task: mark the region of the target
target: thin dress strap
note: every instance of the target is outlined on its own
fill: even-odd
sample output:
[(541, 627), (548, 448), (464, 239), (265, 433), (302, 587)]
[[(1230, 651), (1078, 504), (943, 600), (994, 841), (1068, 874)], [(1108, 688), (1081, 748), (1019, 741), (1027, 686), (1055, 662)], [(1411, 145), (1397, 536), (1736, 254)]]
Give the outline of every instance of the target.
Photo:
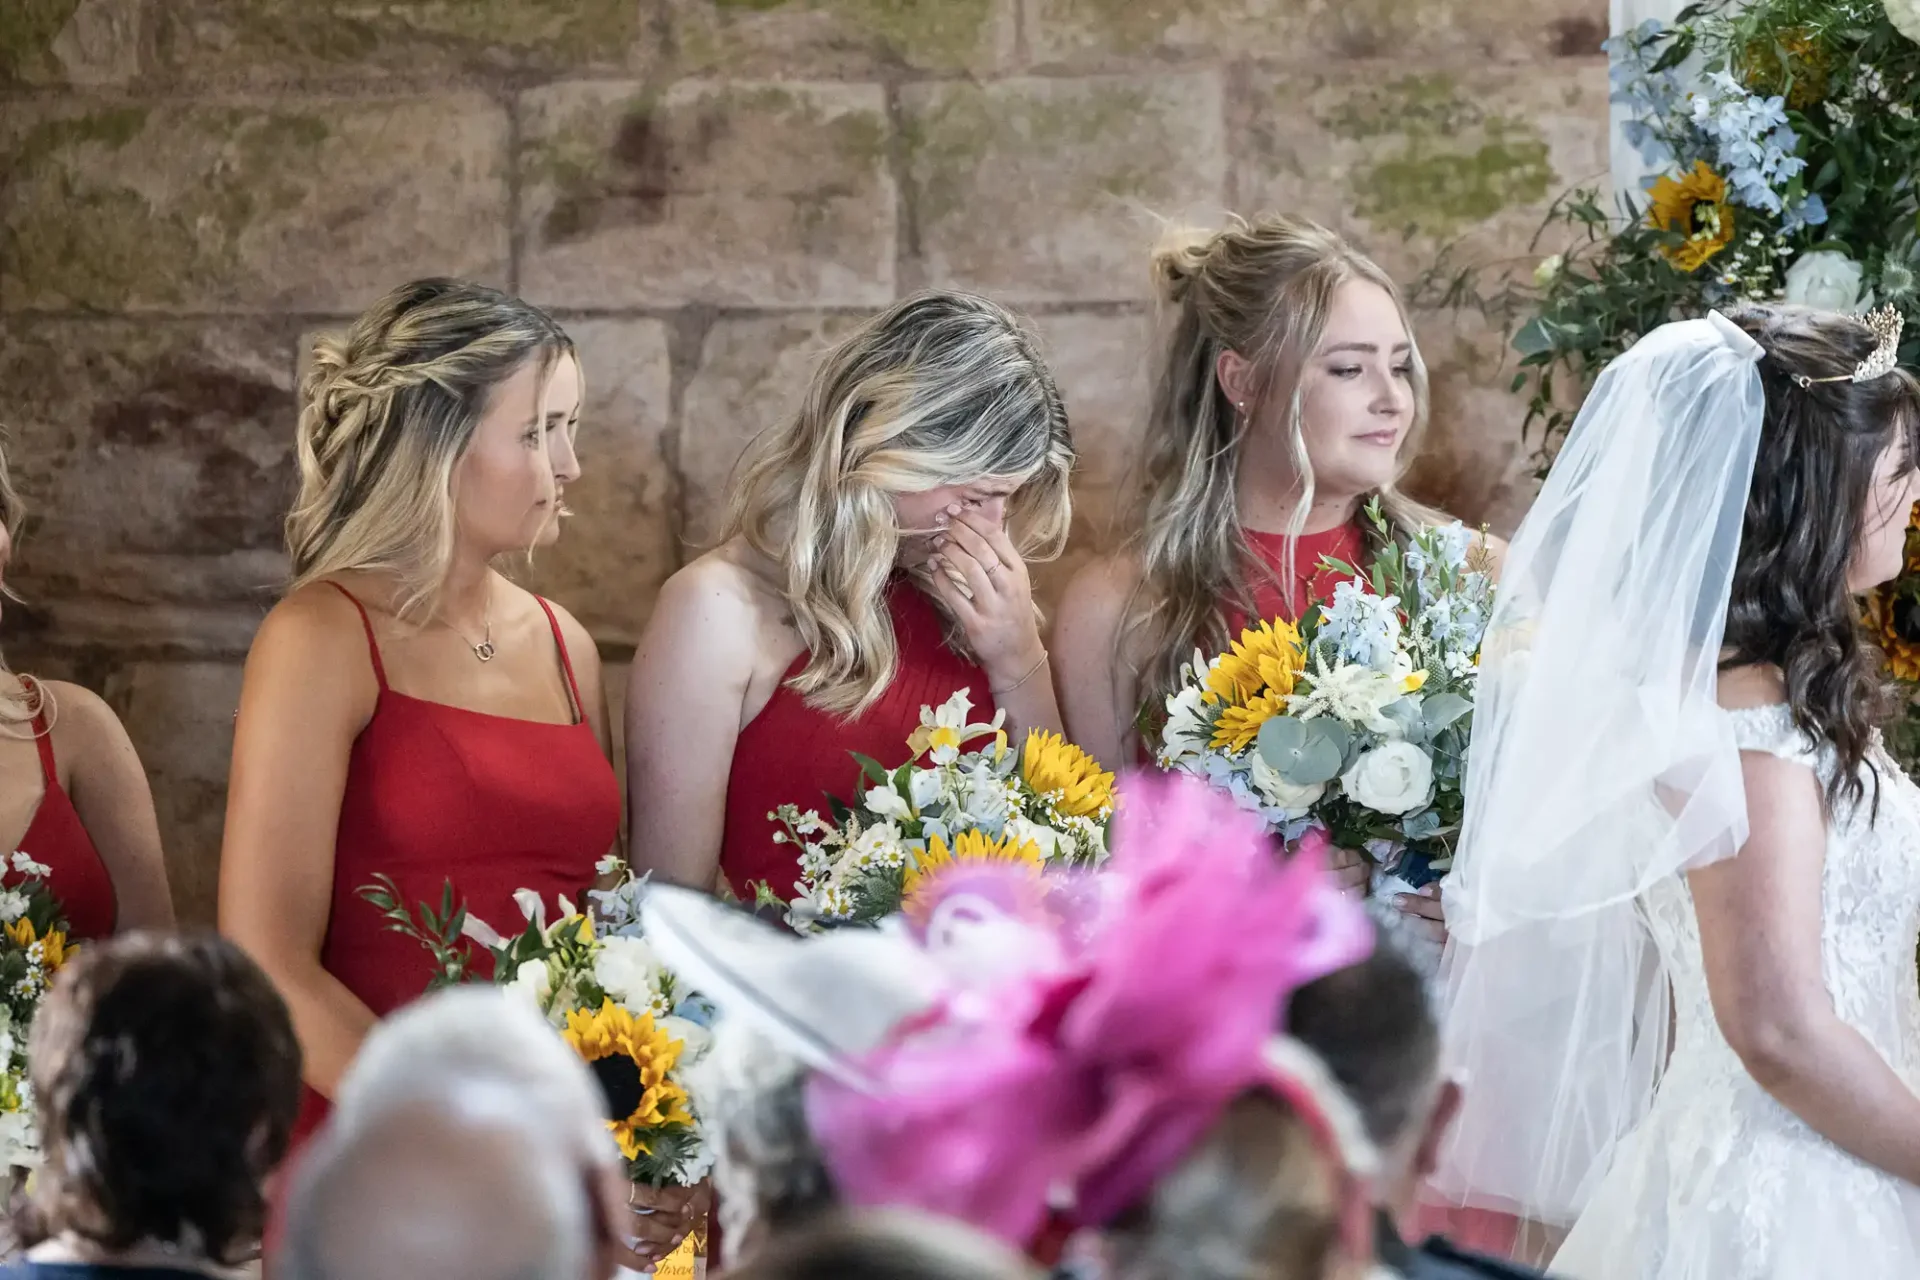
[(45, 712), (45, 690), (30, 677), (23, 674), (17, 677), (35, 696), (37, 704), (32, 723), (35, 740), (42, 766), (44, 779), (49, 791), (57, 785), (57, 771), (56, 760)]
[(584, 703), (581, 697), (574, 670), (557, 616), (544, 598), (536, 594), (535, 598), (546, 615), (554, 637), (570, 693), (574, 715), (577, 722), (585, 719)]
[(366, 635), (372, 667), (377, 681), (378, 687), (382, 693), (388, 691), (387, 681), (378, 645), (369, 615), (361, 602), (349, 591), (338, 583), (327, 580), (326, 585), (331, 586), (350, 601), (360, 616)]

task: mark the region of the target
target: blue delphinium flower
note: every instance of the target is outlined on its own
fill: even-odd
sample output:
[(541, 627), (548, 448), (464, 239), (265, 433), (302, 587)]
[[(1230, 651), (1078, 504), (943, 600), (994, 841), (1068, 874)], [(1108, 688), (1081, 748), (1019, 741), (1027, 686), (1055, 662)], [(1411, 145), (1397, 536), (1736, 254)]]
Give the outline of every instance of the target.
[[(1717, 162), (1738, 203), (1776, 215), (1786, 214), (1783, 188), (1805, 169), (1805, 160), (1796, 154), (1800, 139), (1787, 121), (1784, 97), (1753, 95), (1723, 70), (1709, 77), (1714, 91), (1693, 97), (1691, 122), (1713, 143)], [(1804, 220), (1808, 212), (1803, 206), (1796, 215)]]
[(1342, 581), (1336, 586), (1333, 598), (1324, 608), (1316, 638), (1316, 645), (1331, 647), (1339, 661), (1364, 665), (1378, 671), (1392, 670), (1401, 636), (1401, 628), (1397, 614), (1398, 598), (1374, 596), (1351, 581)]

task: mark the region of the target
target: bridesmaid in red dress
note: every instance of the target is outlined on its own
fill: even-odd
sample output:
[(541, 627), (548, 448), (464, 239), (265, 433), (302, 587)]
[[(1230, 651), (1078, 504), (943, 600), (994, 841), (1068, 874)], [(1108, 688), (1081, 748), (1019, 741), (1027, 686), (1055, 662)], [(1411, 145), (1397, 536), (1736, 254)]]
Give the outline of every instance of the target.
[(775, 844), (769, 812), (783, 802), (826, 811), (825, 796), (855, 797), (860, 775), (848, 752), (899, 762), (922, 710), (967, 689), (979, 720), (1002, 708), (1012, 730), (1059, 729), (1060, 720), (1028, 580), (1027, 559), (1057, 553), (1069, 525), (1067, 481), (1074, 457), (1062, 402), (1029, 334), (1010, 313), (983, 298), (932, 292), (903, 302), (862, 327), (827, 356), (794, 420), (759, 437), (741, 461), (725, 540), (667, 581), (635, 657), (626, 710), (632, 862), (666, 880), (750, 898), (753, 880), (789, 893), (798, 868), (793, 846)]
[[(319, 340), (305, 381), (297, 439), (302, 485), (287, 523), (292, 582), (263, 623), (247, 661), (236, 728), (220, 883), (220, 926), (270, 974), (289, 1004), (302, 1047), (307, 1093), (295, 1141), (309, 1136), (327, 1114), (327, 1099), (375, 1020), (425, 992), (433, 970), (424, 949), (391, 931), (357, 891), (379, 874), (393, 878), (406, 901), (436, 900), (449, 880), (475, 916), (504, 928), (520, 920), (512, 891), (578, 895), (596, 880), (596, 862), (617, 850), (621, 799), (609, 757), (600, 663), (591, 637), (569, 614), (502, 577), (494, 562), (554, 543), (567, 487), (581, 473), (574, 449), (583, 383), (571, 340), (549, 317), (526, 303), (480, 286), (440, 279), (403, 285), (361, 316), (343, 337)], [(680, 1213), (633, 1219), (643, 1237)]]
[[(1146, 428), (1146, 486), (1120, 551), (1081, 570), (1063, 598), (1054, 645), (1063, 704), (1071, 737), (1110, 766), (1146, 753), (1133, 728), (1143, 707), (1159, 709), (1197, 647), (1215, 653), (1250, 619), (1299, 617), (1309, 605), (1331, 595), (1339, 576), (1319, 567), (1326, 556), (1357, 564), (1377, 549), (1360, 513), (1375, 498), (1400, 537), (1451, 518), (1406, 498), (1396, 486), (1416, 457), (1428, 417), (1428, 380), (1403, 303), (1391, 278), (1337, 235), (1310, 222), (1268, 213), (1212, 234), (1176, 234), (1156, 252), (1152, 267), (1172, 324), (1160, 354)], [(1436, 941), (1446, 937), (1438, 893), (1396, 898), (1396, 907)], [(1335, 856), (1342, 880), (1364, 893), (1370, 877), (1362, 857), (1346, 851)], [(1490, 538), (1485, 549), (1495, 572), (1505, 544)]]
[[(47, 884), (63, 906), (74, 940), (102, 939), (122, 930), (171, 927), (174, 917), (153, 801), (145, 770), (120, 720), (101, 698), (79, 685), (37, 679), (0, 668), (0, 834), (0, 858), (17, 851), (48, 868)], [(4, 576), (24, 511), (10, 480), (6, 459), (0, 454), (0, 581)]]

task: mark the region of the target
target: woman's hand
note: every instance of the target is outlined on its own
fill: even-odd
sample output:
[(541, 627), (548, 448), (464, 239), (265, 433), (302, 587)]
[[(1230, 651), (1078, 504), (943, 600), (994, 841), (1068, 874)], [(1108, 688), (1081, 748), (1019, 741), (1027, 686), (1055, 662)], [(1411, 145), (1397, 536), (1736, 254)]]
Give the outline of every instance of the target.
[(1032, 597), (1027, 566), (1001, 526), (988, 524), (955, 503), (947, 508), (947, 531), (934, 537), (935, 552), (930, 561), (933, 588), (964, 630), (970, 647), (996, 691), (1009, 688), (1028, 678), (1045, 658)]
[(1356, 851), (1335, 847), (1328, 850), (1327, 865), (1339, 887), (1366, 897), (1371, 883), (1371, 865), (1363, 853)]
[(1438, 945), (1444, 946), (1448, 938), (1444, 909), (1440, 895), (1440, 887), (1436, 882), (1412, 893), (1404, 893), (1395, 898), (1394, 905), (1410, 923), (1418, 935)]
[(711, 1207), (711, 1185), (703, 1181), (695, 1186), (654, 1188), (635, 1182), (629, 1194), (631, 1251), (639, 1269), (648, 1271), (672, 1254), (699, 1225)]

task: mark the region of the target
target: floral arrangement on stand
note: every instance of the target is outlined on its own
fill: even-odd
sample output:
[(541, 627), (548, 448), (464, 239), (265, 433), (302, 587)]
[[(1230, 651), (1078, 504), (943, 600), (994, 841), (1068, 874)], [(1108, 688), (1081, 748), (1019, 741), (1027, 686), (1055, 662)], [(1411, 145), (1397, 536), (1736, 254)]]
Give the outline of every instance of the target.
[(434, 989), (471, 981), (475, 943), (492, 956), (492, 981), (523, 997), (549, 1021), (592, 1070), (609, 1100), (609, 1127), (624, 1154), (632, 1180), (655, 1186), (693, 1186), (707, 1175), (714, 1156), (703, 1134), (689, 1074), (709, 1045), (713, 1008), (696, 994), (681, 990), (642, 936), (638, 905), (644, 886), (619, 859), (609, 857), (598, 867), (602, 875), (618, 877), (613, 889), (590, 892), (591, 910), (560, 897), (552, 919), (539, 895), (523, 888), (514, 895), (525, 921), (518, 933), (505, 936), (468, 914), (448, 883), (437, 908), (423, 902), (409, 909), (395, 883), (383, 876), (358, 892), (387, 918), (389, 929), (419, 941), (434, 958)]
[[(1538, 427), (1542, 472), (1574, 417), (1573, 405), (1605, 364), (1658, 325), (1749, 301), (1782, 301), (1862, 313), (1883, 303), (1906, 310), (1920, 307), (1920, 211), (1914, 180), (1920, 168), (1920, 0), (1712, 0), (1684, 8), (1671, 26), (1652, 21), (1608, 41), (1614, 100), (1632, 113), (1622, 132), (1657, 176), (1619, 209), (1597, 189), (1575, 190), (1554, 204), (1541, 237), (1574, 241), (1538, 264), (1531, 277), (1482, 292), (1476, 271), (1438, 272), (1446, 301), (1477, 306), (1507, 323), (1520, 358), (1514, 391), (1531, 391), (1526, 431)], [(1920, 356), (1920, 326), (1909, 326), (1902, 361)]]
[(50, 868), (17, 850), (0, 865), (0, 1169), (30, 1169), (38, 1165), (40, 1150), (34, 1103), (27, 1065), (28, 1039), (34, 1017), (55, 976), (78, 949), (68, 942), (69, 928), (63, 908), (47, 884)]
[(1246, 629), (1229, 650), (1210, 659), (1200, 652), (1183, 670), (1184, 682), (1169, 698), (1157, 759), (1162, 768), (1193, 774), (1226, 791), (1290, 843), (1317, 827), (1338, 846), (1366, 852), (1377, 871), (1415, 890), (1445, 875), (1464, 807), (1462, 792), (1476, 686), (1479, 645), (1491, 612), (1493, 585), (1470, 532), (1458, 523), (1426, 530), (1403, 545), (1392, 540), (1377, 503), (1366, 511), (1384, 546), (1365, 570), (1333, 560), (1327, 566), (1343, 576), (1330, 602), (1310, 608), (1297, 626), (1276, 619)]
[(767, 815), (779, 827), (772, 839), (798, 847), (800, 868), (796, 897), (787, 902), (762, 881), (755, 886), (757, 904), (782, 909), (789, 926), (803, 933), (844, 925), (870, 925), (901, 912), (913, 913), (918, 890), (947, 868), (966, 863), (1011, 863), (1031, 868), (1036, 876), (1048, 869), (1098, 866), (1107, 857), (1107, 829), (1115, 807), (1114, 777), (1078, 747), (1051, 732), (1030, 731), (1020, 751), (1011, 751), (1001, 711), (990, 722), (972, 722), (969, 690), (961, 689), (939, 708), (922, 706), (920, 726), (906, 743), (911, 759), (892, 770), (862, 754), (853, 756), (869, 786), (852, 805), (829, 797), (831, 818), (788, 804)]

